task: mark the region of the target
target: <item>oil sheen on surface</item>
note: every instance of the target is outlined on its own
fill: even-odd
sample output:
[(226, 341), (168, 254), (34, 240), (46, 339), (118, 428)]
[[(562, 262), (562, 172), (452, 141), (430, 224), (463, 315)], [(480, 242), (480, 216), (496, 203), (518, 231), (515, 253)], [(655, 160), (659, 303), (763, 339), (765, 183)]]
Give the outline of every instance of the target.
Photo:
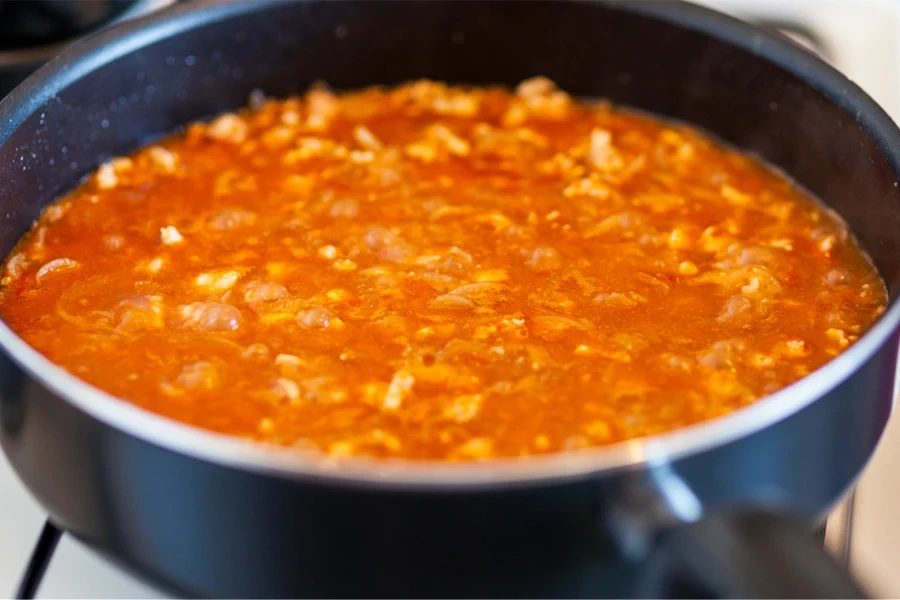
[(884, 284), (841, 222), (767, 167), (692, 130), (603, 105), (583, 105), (538, 77), (514, 90), (450, 88), (432, 81), (336, 96), (321, 88), (282, 102), (253, 96), (248, 110), (187, 127), (184, 133), (104, 165), (81, 187), (49, 208), (5, 265), (0, 312), (10, 327), (51, 360), (103, 390), (167, 417), (219, 432), (340, 455), (462, 460), (528, 455), (602, 445), (682, 427), (731, 412), (808, 374), (853, 343), (887, 304)]

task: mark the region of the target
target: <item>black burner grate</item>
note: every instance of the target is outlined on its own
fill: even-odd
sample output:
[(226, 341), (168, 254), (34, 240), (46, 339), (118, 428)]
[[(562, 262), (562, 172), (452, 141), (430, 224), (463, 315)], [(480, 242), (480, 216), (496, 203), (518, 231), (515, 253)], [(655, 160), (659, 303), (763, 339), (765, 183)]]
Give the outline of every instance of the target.
[(47, 520), (39, 537), (15, 594), (15, 599), (27, 599), (34, 598), (51, 560), (62, 534), (62, 530), (57, 527)]

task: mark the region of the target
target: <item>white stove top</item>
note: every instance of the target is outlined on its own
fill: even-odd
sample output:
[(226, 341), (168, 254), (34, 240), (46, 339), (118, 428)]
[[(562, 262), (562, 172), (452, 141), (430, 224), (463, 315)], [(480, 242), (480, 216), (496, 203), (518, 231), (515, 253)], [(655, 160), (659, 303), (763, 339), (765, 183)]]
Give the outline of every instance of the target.
[[(895, 118), (900, 118), (900, 3), (895, 0), (694, 0), (748, 20), (795, 24), (809, 31), (821, 41), (828, 59), (865, 89)], [(876, 595), (882, 597), (900, 597), (900, 530), (897, 526), (900, 496), (900, 417), (893, 417), (885, 438), (859, 484), (855, 500), (851, 541), (851, 567)], [(39, 598), (159, 598), (163, 594), (119, 570), (68, 536), (63, 537), (39, 590)], [(0, 459), (0, 597), (13, 593), (46, 516), (17, 480), (5, 459)]]

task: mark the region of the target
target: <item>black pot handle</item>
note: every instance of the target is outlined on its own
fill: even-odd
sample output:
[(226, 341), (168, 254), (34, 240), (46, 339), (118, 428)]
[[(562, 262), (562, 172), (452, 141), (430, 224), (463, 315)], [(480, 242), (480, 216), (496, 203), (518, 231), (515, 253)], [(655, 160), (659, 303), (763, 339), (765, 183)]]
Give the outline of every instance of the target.
[(863, 598), (868, 597), (850, 574), (827, 554), (823, 546), (804, 525), (788, 517), (756, 509), (712, 513), (695, 522), (678, 524), (666, 529), (658, 535), (647, 557), (639, 570), (635, 596), (643, 598)]

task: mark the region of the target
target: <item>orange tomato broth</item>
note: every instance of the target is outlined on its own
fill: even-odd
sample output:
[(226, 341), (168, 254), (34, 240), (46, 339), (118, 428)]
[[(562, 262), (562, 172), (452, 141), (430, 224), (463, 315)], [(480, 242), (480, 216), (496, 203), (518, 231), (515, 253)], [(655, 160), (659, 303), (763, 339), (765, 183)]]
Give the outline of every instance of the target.
[(6, 262), (0, 297), (0, 315), (25, 340), (51, 360), (98, 388), (166, 417), (213, 431), (338, 455), (464, 460), (530, 455), (598, 446), (684, 427), (734, 411), (810, 373), (852, 344), (886, 307), (884, 282), (838, 218), (762, 162), (717, 143), (699, 131), (611, 106), (578, 102), (543, 78), (533, 78), (514, 89), (453, 87), (427, 81), (336, 95), (318, 86), (302, 97), (271, 101), (255, 95), (248, 109), (201, 123), (100, 167), (84, 184), (49, 207)]

